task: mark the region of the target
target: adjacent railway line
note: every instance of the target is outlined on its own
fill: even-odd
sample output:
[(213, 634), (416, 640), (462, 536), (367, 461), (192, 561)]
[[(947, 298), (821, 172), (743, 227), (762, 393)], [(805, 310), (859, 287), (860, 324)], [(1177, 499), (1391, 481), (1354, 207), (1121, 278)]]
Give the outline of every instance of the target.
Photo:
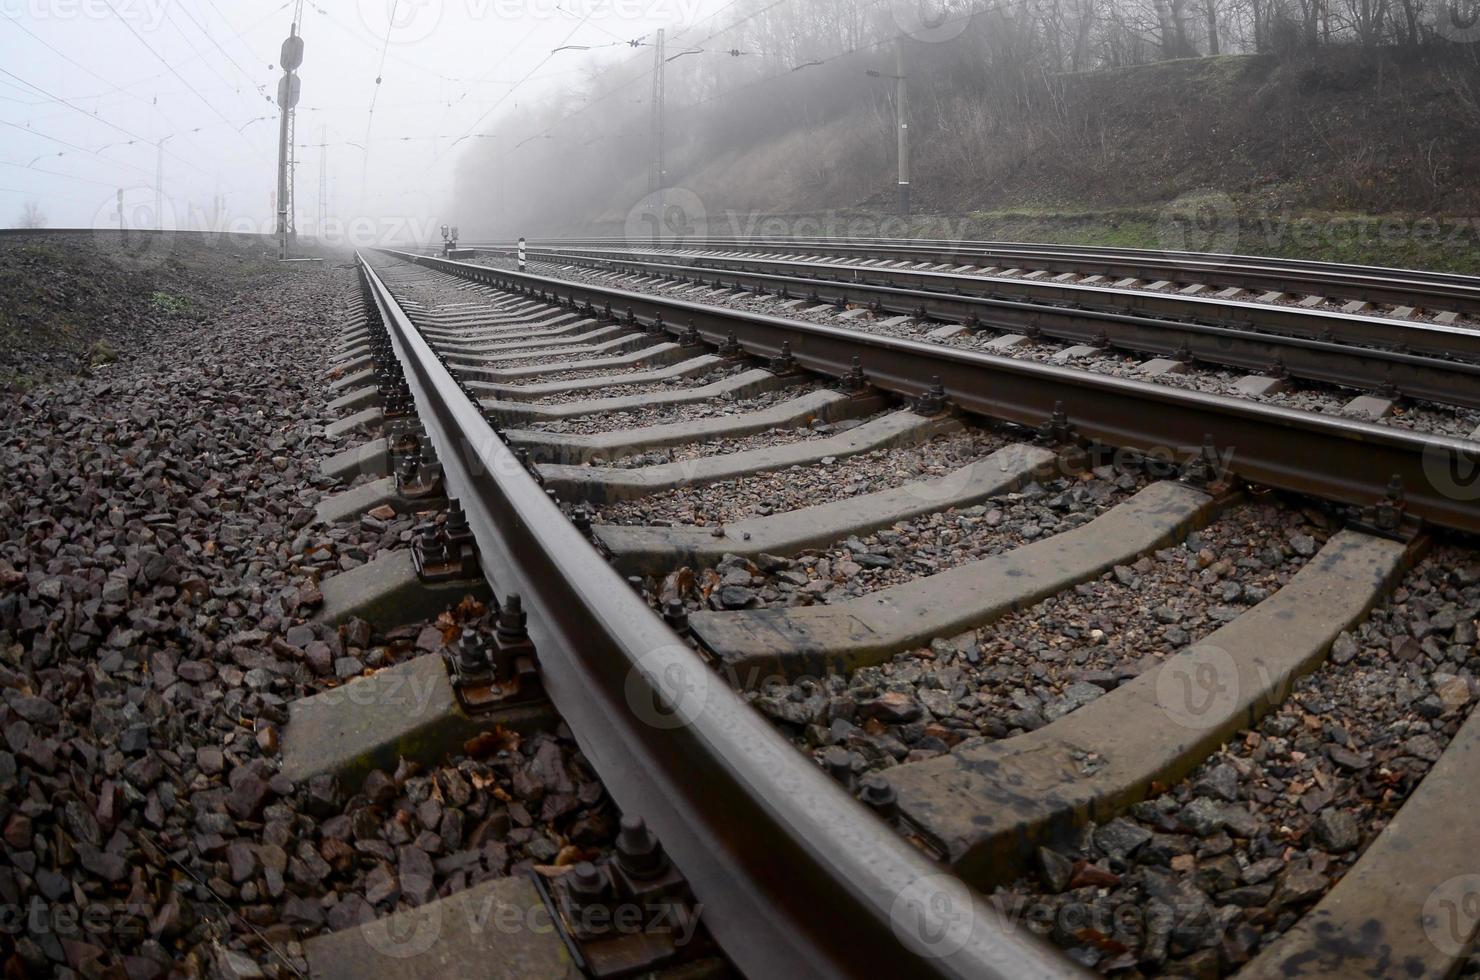
[(706, 257), (689, 261), (682, 255), (561, 249), (530, 253), (534, 259), (769, 293), (847, 308), (852, 303), (876, 312), (915, 316), (1019, 335), (1210, 363), (1255, 372), (1399, 394), (1469, 407), (1480, 407), (1480, 334), (1465, 328), (1308, 308), (1038, 280), (987, 280), (957, 272), (850, 268), (843, 271), (820, 263)]
[[(1109, 972), (1340, 976), (1403, 965), (1411, 975), (1446, 975), (1465, 964), (1480, 916), (1435, 933), (1435, 903), (1469, 901), (1456, 855), (1476, 852), (1473, 828), (1449, 817), (1473, 792), (1463, 777), (1480, 735), (1468, 712), (1478, 590), (1471, 548), (1480, 513), (1464, 490), (1472, 440), (1322, 414), (802, 318), (789, 300), (1102, 344), (1256, 370), (1277, 363), (1302, 378), (1474, 408), (1474, 334), (1465, 325), (1058, 283), (980, 284), (964, 271), (838, 268), (825, 275), (817, 255), (1089, 265), (1091, 257), (1049, 247), (904, 243), (786, 243), (813, 258), (782, 257), (734, 242), (635, 252), (592, 241), (536, 244), (533, 258), (628, 278), (604, 283), (393, 251), (360, 257), (366, 313), (338, 356), (344, 434), (371, 437), (326, 465), (356, 482), (319, 517), (346, 520), (377, 504), (446, 510), (416, 547), (420, 578), (480, 573), (509, 627), (492, 649), (447, 666), (458, 695), (437, 725), (508, 722), (507, 690), (550, 700), (625, 813), (646, 819), (727, 961), (745, 975), (1071, 976), (1093, 966)], [(1097, 252), (1092, 263), (1133, 276), (1174, 267), (1206, 284), (1217, 267), (1248, 289), (1298, 281), (1329, 294), (1472, 313), (1461, 276), (1378, 282), (1383, 270), (1316, 271), (1265, 260)], [(1398, 709), (1406, 742), (1353, 740), (1364, 700), (1342, 678), (1401, 652), (1424, 691)], [(625, 960), (565, 919), (564, 944), (593, 976), (638, 963), (681, 972), (684, 952), (657, 944)], [(1165, 909), (1170, 919), (1130, 929), (1065, 924), (1065, 894)], [(353, 738), (297, 712), (285, 732), (285, 765), (311, 768)], [(582, 907), (582, 889), (632, 888), (628, 852), (609, 865), (551, 879), (556, 919)], [(429, 722), (369, 714), (360, 722), (394, 728), (370, 747), (435, 751)], [(346, 940), (310, 943), (309, 962), (322, 975), (348, 975)], [(698, 293), (769, 296), (776, 313), (699, 301)], [(323, 583), (329, 607), (362, 600), (333, 576)], [(1025, 896), (1055, 911), (1032, 925), (1009, 899)], [(649, 276), (693, 288), (684, 299), (640, 288)], [(1296, 703), (1308, 734), (1282, 726)]]
[[(1480, 313), (1480, 296), (1473, 278), (1459, 274), (1223, 254), (1099, 247), (1091, 248), (1033, 243), (973, 243), (944, 241), (817, 239), (714, 239), (686, 237), (680, 240), (684, 248), (735, 254), (826, 256), (841, 260), (905, 263), (953, 267), (969, 264), (979, 269), (1080, 276), (1094, 274), (1112, 278), (1241, 289), (1258, 294), (1273, 292), (1354, 302), (1472, 314)], [(586, 239), (530, 240), (535, 247), (624, 249), (632, 244), (622, 239)]]

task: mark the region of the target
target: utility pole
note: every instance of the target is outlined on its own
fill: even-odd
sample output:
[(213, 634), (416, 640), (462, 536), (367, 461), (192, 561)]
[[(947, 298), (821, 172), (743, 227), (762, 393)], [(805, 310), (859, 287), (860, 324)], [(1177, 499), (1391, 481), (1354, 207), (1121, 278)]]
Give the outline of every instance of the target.
[(154, 209), (155, 222), (157, 230), (163, 230), (162, 189), (163, 159), (163, 144), (170, 136), (163, 136), (156, 143), (157, 152), (156, 169), (156, 175), (154, 193), (155, 198)]
[(902, 33), (896, 39), (895, 62), (897, 123), (898, 193), (898, 209), (901, 216), (910, 215), (910, 167), (908, 123), (907, 82), (905, 60), (905, 39)]
[(277, 219), (277, 233), (279, 237), (279, 259), (287, 259), (288, 240), (295, 235), (293, 189), (295, 109), (300, 93), (300, 81), (295, 72), (302, 62), (304, 41), (297, 35), (298, 19), (303, 5), (300, 0), (288, 38), (283, 43), (280, 55), (280, 64), (285, 71), (278, 84), (277, 100), (280, 107), (280, 118), (277, 192), (276, 197)]
[(321, 129), (320, 161), (319, 174), (317, 208), (317, 235), (321, 243), (327, 236), (328, 200), (327, 161), (327, 128), (325, 124)]
[(665, 31), (661, 28), (656, 32), (654, 68), (650, 112), (651, 116), (650, 131), (651, 142), (649, 184), (649, 193), (657, 195), (655, 202), (659, 227), (664, 219), (662, 193), (664, 185), (664, 109)]

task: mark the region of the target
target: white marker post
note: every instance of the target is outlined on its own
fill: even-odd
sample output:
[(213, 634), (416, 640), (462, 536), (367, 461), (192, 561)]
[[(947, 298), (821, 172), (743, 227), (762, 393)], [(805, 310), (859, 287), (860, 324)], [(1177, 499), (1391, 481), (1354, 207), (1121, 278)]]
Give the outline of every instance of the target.
[(527, 254), (525, 237), (521, 236), (518, 241), (517, 248), (517, 265), (520, 272), (526, 271)]

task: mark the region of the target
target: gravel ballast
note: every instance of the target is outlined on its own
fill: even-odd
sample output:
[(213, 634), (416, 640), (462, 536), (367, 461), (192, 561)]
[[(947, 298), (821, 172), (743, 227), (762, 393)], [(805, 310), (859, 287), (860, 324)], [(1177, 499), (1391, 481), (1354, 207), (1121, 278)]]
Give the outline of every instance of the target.
[(326, 529), (314, 523), (320, 459), (341, 447), (320, 436), (329, 400), (326, 360), (358, 292), (348, 265), (336, 262), (246, 280), (228, 265), (199, 287), (224, 302), (134, 336), (115, 363), (88, 376), (5, 397), (6, 426), (0, 437), (0, 659), (0, 902), (29, 918), (0, 948), (6, 976), (247, 976), (289, 976), (303, 969), (301, 939), (422, 903), (492, 877), (567, 864), (602, 852), (616, 829), (612, 806), (567, 731), (483, 739), (443, 765), (372, 773), (362, 786), (317, 778), (295, 785), (276, 772), (288, 702), (418, 654), (435, 652), (462, 628), (491, 629), (486, 612), (472, 603), (384, 636), (358, 620), (336, 629), (313, 622), (320, 578), (404, 541), (408, 518)]

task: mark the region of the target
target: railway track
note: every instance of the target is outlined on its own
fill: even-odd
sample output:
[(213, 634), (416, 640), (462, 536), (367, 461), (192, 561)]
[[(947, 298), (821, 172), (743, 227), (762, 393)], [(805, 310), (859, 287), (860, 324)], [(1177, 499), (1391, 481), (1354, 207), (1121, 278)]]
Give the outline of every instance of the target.
[[(1447, 975), (1465, 964), (1479, 919), (1474, 828), (1454, 818), (1475, 791), (1465, 777), (1480, 729), (1469, 719), (1480, 571), (1468, 540), (1480, 519), (1459, 481), (1469, 441), (853, 329), (586, 282), (393, 252), (362, 259), (366, 323), (351, 330), (338, 365), (345, 434), (382, 433), (327, 464), (357, 481), (319, 517), (347, 520), (380, 503), (418, 510), (456, 500), (417, 545), (416, 568), (483, 576), (510, 629), (488, 652), (450, 661), (457, 725), (504, 720), (548, 696), (625, 814), (646, 819), (727, 962), (746, 975), (1068, 976), (1080, 973), (1232, 975)], [(573, 910), (633, 895), (632, 841), (605, 864), (552, 878), (546, 887), (570, 956), (596, 976), (639, 962), (678, 972), (722, 968), (661, 943), (620, 953), (572, 923)], [(342, 731), (296, 713), (285, 733), (285, 766), (332, 751)], [(308, 961), (323, 976), (363, 966), (364, 933), (310, 942)], [(675, 275), (673, 263), (587, 252), (578, 257), (630, 273)], [(507, 936), (457, 936), (463, 956), (524, 955)], [(704, 273), (774, 293), (779, 274), (737, 264)], [(433, 752), (427, 727), (416, 720), (388, 742)], [(914, 303), (946, 305), (966, 300), (913, 283)], [(1467, 361), (1430, 358), (1435, 378), (1464, 377)], [(324, 579), (330, 608), (355, 589)], [(814, 302), (843, 284), (811, 277)], [(1377, 679), (1396, 676), (1408, 687), (1384, 697)]]
[[(1404, 310), (1425, 310), (1452, 314), (1445, 319), (1480, 314), (1480, 289), (1470, 275), (1226, 254), (1105, 247), (1062, 246), (1050, 244), (830, 238), (742, 239), (685, 237), (673, 247), (716, 253), (829, 257), (838, 260), (952, 268), (964, 265), (1016, 277), (1097, 276), (1177, 289), (1193, 296), (1215, 288), (1242, 290), (1255, 296), (1279, 294), (1318, 300), (1311, 305), (1373, 304)], [(534, 247), (624, 249), (632, 245), (626, 240), (609, 238), (531, 239)]]
[[(1050, 341), (1060, 343), (1064, 358), (1087, 352), (1087, 346), (1163, 358), (1178, 364), (1202, 363), (1250, 372), (1254, 378), (1294, 379), (1472, 408), (1480, 406), (1480, 332), (1460, 327), (1296, 306), (1241, 301), (1232, 297), (1194, 296), (1047, 280), (988, 279), (960, 272), (878, 269), (790, 259), (776, 260), (560, 248), (530, 252), (531, 258), (555, 266), (572, 264), (611, 272), (735, 289), (871, 311), (961, 325), (974, 333), (994, 330), (995, 350), (1008, 350), (1015, 343)], [(1252, 390), (1269, 391), (1266, 381)]]

